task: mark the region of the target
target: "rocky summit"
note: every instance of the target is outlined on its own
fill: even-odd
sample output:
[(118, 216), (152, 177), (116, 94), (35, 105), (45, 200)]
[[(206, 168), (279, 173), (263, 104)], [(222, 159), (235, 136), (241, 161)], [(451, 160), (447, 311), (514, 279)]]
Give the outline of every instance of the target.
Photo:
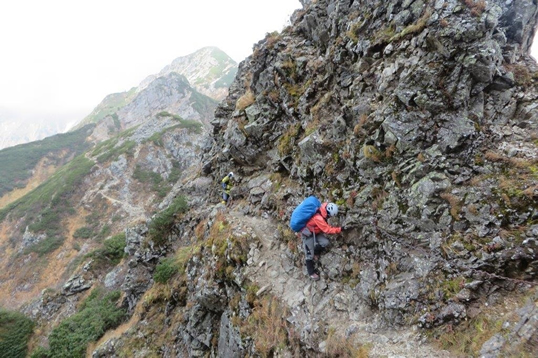
[[(111, 357), (334, 357), (534, 357), (538, 348), (538, 199), (538, 67), (529, 54), (538, 19), (538, 6), (534, 0), (370, 0), (304, 0), (292, 17), (291, 25), (279, 33), (270, 33), (254, 46), (252, 55), (241, 63), (227, 95), (218, 105), (206, 128), (193, 135), (170, 102), (168, 112), (141, 118), (134, 100), (117, 112), (118, 117), (141, 124), (94, 148), (85, 158), (95, 160), (84, 179), (84, 213), (96, 208), (107, 213), (112, 237), (101, 231), (87, 246), (97, 249), (70, 261), (70, 268), (35, 299), (15, 307), (38, 326), (29, 336), (30, 351), (57, 356), (71, 351), (74, 356)], [(345, 230), (329, 237), (331, 244), (316, 264), (322, 279), (313, 282), (306, 273), (301, 242), (288, 226), (292, 211), (309, 194), (339, 205), (339, 214), (328, 222)], [(174, 178), (162, 199), (143, 194), (151, 184), (132, 186), (131, 181), (141, 182), (151, 172)], [(17, 224), (26, 247), (45, 240), (35, 225), (21, 231), (25, 219), (0, 211), (0, 219)], [(12, 242), (9, 247), (21, 269), (36, 253)], [(221, 178), (233, 171), (235, 179), (228, 205), (221, 204)], [(131, 155), (116, 152), (127, 142), (134, 148)], [(108, 218), (88, 215), (86, 227), (92, 228), (93, 222)], [(171, 83), (184, 82), (187, 75), (172, 74)], [(72, 215), (70, 233), (82, 224)], [(112, 220), (116, 206), (122, 209), (119, 219)], [(95, 332), (77, 330), (79, 326), (96, 328)], [(18, 293), (28, 289), (22, 284), (15, 287)], [(31, 286), (33, 277), (27, 274), (25, 283)], [(171, 176), (174, 164), (181, 172)]]

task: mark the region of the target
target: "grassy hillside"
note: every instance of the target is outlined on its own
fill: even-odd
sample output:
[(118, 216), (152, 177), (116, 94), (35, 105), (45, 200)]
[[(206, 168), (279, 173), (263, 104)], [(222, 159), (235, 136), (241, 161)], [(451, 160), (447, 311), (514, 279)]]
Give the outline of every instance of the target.
[[(136, 91), (136, 87), (134, 87), (127, 92), (123, 92), (111, 94), (105, 97), (105, 99), (85, 118), (74, 128), (77, 129), (83, 126), (92, 123), (98, 123), (104, 118), (109, 115), (114, 116), (117, 111), (122, 108), (129, 103), (135, 97)], [(119, 127), (119, 121), (114, 117), (115, 122), (117, 121), (117, 127)]]
[(27, 351), (27, 343), (34, 326), (33, 322), (22, 314), (18, 312), (7, 311), (0, 308), (0, 358), (25, 358)]
[(0, 221), (4, 220), (8, 214), (15, 218), (25, 218), (23, 227), (27, 226), (32, 232), (47, 233), (47, 238), (35, 245), (28, 248), (27, 250), (43, 255), (52, 251), (61, 246), (65, 238), (63, 232), (61, 221), (65, 214), (74, 211), (70, 199), (72, 195), (93, 166), (94, 162), (81, 155), (74, 159), (56, 173), (48, 180), (25, 196), (10, 204), (5, 208), (0, 211)]
[[(38, 162), (45, 157), (52, 161), (52, 164), (59, 165), (62, 158), (65, 158), (78, 155), (86, 150), (91, 145), (85, 141), (91, 132), (93, 125), (89, 125), (75, 131), (63, 134), (54, 135), (45, 139), (0, 150), (0, 185), (0, 197), (6, 193), (16, 188), (20, 188), (25, 186), (27, 181), (32, 175), (32, 171)], [(68, 152), (60, 155), (64, 151)]]

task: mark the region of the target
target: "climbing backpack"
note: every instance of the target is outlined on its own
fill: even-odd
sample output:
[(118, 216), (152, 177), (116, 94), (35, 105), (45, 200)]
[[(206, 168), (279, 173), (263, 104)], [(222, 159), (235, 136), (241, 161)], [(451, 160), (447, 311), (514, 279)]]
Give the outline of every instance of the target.
[(294, 210), (291, 215), (290, 224), (291, 229), (295, 232), (300, 232), (306, 225), (310, 218), (314, 216), (321, 206), (321, 202), (314, 196), (310, 196), (302, 201)]

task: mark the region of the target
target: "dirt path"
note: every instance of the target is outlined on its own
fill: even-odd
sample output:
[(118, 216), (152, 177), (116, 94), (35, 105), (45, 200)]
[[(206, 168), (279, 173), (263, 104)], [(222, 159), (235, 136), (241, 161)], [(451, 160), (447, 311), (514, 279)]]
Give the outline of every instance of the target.
[[(348, 311), (346, 305), (354, 294), (353, 290), (348, 286), (329, 279), (323, 279), (317, 282), (312, 282), (307, 278), (305, 269), (296, 267), (291, 256), (286, 253), (286, 245), (280, 242), (274, 233), (277, 226), (271, 219), (247, 216), (235, 211), (230, 213), (248, 232), (252, 232), (260, 242), (257, 249), (251, 249), (249, 266), (246, 270), (247, 276), (259, 285), (262, 292), (270, 292), (288, 305), (293, 315), (293, 322), (306, 340), (315, 343), (309, 332), (321, 331), (323, 326), (334, 328), (339, 336), (352, 338), (356, 344), (369, 344), (371, 357), (452, 357), (448, 352), (439, 350), (421, 341), (420, 333), (410, 328), (403, 330), (387, 330), (377, 327), (376, 320), (366, 306)], [(327, 255), (321, 259), (322, 267), (335, 257)]]
[[(120, 208), (133, 220), (144, 218), (147, 216), (144, 208), (135, 204), (131, 192), (127, 190), (123, 192), (122, 200), (116, 198), (109, 195), (110, 194), (116, 196), (120, 194), (117, 190), (112, 188), (123, 186), (123, 182), (112, 174), (112, 173), (98, 164), (96, 164), (100, 171), (103, 171), (102, 177), (103, 175), (102, 185), (96, 185), (94, 188), (87, 190), (81, 201), (83, 203), (90, 203), (99, 195), (108, 200), (113, 205)], [(116, 212), (119, 212), (117, 208)]]

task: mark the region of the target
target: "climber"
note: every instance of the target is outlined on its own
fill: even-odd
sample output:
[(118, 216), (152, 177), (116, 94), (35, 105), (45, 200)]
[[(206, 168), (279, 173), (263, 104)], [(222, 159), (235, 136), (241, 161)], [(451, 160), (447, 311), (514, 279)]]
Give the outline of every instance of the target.
[(233, 186), (232, 183), (234, 177), (233, 172), (231, 172), (225, 176), (222, 180), (221, 183), (223, 190), (222, 199), (223, 199), (221, 203), (226, 205), (228, 202), (230, 196), (230, 192)]
[(333, 203), (328, 203), (324, 202), (321, 206), (318, 211), (307, 223), (305, 228), (301, 231), (303, 246), (305, 253), (305, 262), (309, 277), (315, 281), (320, 280), (319, 272), (314, 267), (314, 261), (318, 261), (320, 253), (328, 246), (329, 242), (325, 234), (336, 234), (341, 233), (342, 229), (341, 227), (332, 227), (327, 222), (328, 217), (334, 217), (338, 212), (338, 206)]

